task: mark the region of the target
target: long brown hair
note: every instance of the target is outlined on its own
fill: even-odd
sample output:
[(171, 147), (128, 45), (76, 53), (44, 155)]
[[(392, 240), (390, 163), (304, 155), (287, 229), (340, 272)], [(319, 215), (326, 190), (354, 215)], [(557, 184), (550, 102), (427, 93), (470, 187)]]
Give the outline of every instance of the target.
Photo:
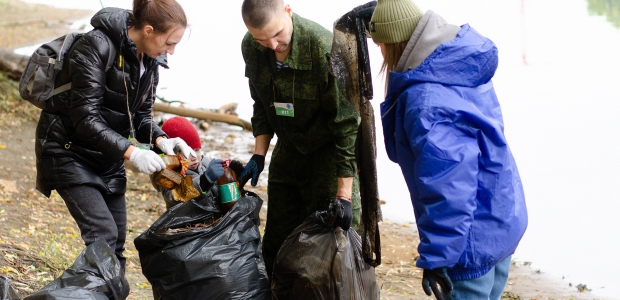
[(130, 25), (135, 27), (137, 29), (141, 29), (145, 26), (148, 25), (152, 26), (155, 32), (162, 33), (166, 32), (175, 26), (180, 26), (184, 28), (188, 27), (187, 18), (183, 9), (179, 3), (175, 0), (133, 0), (133, 13), (130, 19)]
[(391, 70), (392, 71), (396, 70), (399, 61), (403, 53), (406, 46), (409, 40), (401, 42), (395, 43), (385, 43), (385, 55), (383, 63), (381, 67), (380, 72), (385, 72), (387, 76)]

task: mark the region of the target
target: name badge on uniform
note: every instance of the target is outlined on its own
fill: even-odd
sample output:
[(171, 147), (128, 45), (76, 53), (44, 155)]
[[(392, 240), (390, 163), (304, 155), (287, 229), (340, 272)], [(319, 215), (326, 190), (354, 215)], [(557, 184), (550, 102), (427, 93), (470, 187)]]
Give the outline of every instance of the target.
[(292, 103), (282, 103), (274, 102), (275, 110), (277, 115), (279, 116), (294, 117), (294, 107)]

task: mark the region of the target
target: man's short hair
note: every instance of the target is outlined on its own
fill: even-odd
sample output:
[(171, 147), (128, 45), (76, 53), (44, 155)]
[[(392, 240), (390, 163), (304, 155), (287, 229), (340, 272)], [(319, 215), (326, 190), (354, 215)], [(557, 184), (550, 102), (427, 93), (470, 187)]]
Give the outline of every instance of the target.
[(253, 28), (260, 29), (267, 25), (267, 24), (278, 10), (283, 7), (283, 0), (244, 0), (242, 6), (242, 16), (245, 24)]

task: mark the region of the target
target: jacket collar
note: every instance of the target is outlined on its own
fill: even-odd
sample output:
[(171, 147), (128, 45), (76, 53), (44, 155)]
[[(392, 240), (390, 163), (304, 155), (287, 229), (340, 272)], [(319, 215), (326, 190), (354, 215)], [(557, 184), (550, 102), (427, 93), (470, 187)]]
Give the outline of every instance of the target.
[(311, 70), (312, 68), (311, 43), (305, 26), (302, 26), (306, 20), (295, 14), (293, 14), (293, 29), (291, 50), (284, 62), (289, 65), (290, 68), (301, 70)]

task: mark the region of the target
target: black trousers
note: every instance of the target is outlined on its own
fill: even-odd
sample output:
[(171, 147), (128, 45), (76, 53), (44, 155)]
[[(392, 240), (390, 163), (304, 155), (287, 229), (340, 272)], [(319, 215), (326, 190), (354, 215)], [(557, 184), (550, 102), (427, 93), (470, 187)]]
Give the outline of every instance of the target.
[(75, 220), (80, 230), (82, 239), (87, 246), (98, 240), (105, 240), (110, 247), (115, 253), (121, 264), (123, 272), (125, 269), (126, 260), (123, 255), (126, 236), (127, 219), (126, 216), (126, 200), (124, 194), (103, 194), (96, 188), (85, 185), (81, 185), (61, 189), (57, 189), (58, 194), (62, 197), (70, 213)]

